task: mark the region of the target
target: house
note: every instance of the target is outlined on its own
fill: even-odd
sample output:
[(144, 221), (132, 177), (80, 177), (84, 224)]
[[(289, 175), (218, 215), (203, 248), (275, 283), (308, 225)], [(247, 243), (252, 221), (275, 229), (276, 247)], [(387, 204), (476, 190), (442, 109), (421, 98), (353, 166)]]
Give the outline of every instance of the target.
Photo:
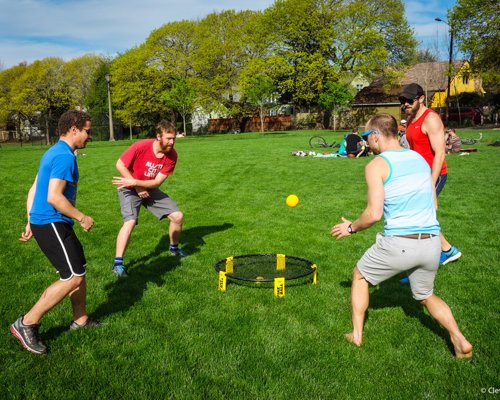
[[(355, 97), (352, 107), (353, 117), (357, 125), (363, 126), (369, 118), (376, 113), (385, 112), (391, 114), (398, 120), (407, 117), (403, 114), (398, 98), (404, 87), (411, 83), (417, 83), (422, 86), (426, 94), (427, 106), (431, 108), (445, 107), (447, 101), (448, 77), (449, 63), (445, 61), (436, 62), (420, 63), (407, 70), (397, 83), (392, 85), (386, 84), (384, 75), (379, 76), (368, 86), (362, 89)], [(476, 93), (480, 95), (484, 94), (481, 79), (473, 76), (469, 73), (469, 62), (457, 60), (453, 62), (452, 70), (456, 72), (451, 80), (450, 89), (450, 99), (455, 99), (463, 93)]]

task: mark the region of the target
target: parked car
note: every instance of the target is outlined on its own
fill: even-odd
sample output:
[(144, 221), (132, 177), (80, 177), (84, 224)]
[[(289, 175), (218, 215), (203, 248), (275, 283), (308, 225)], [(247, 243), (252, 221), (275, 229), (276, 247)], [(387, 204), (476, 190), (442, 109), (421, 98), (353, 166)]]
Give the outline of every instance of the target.
[[(484, 118), (481, 109), (478, 107), (474, 107), (468, 106), (458, 108), (454, 107), (450, 108), (449, 111), (448, 121), (452, 123), (452, 124), (471, 125), (481, 124)], [(446, 120), (446, 107), (441, 107), (434, 109), (440, 116), (444, 123)]]

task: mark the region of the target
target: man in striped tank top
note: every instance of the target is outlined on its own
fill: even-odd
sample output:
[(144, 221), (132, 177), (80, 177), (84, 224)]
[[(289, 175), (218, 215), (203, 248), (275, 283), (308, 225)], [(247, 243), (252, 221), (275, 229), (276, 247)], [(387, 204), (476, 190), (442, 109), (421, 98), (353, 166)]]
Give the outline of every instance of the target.
[(449, 333), (457, 358), (472, 358), (472, 346), (462, 334), (448, 305), (433, 293), (434, 280), (439, 264), (441, 249), (439, 236), (440, 228), (436, 216), (436, 199), (430, 168), (424, 158), (414, 151), (402, 148), (399, 143), (396, 119), (388, 114), (377, 114), (368, 121), (363, 136), (377, 156), (366, 166), (365, 175), (368, 191), (368, 203), (363, 213), (353, 222), (342, 217), (342, 222), (332, 228), (331, 233), (337, 240), (368, 228), (377, 222), (384, 216), (384, 232), (377, 234), (376, 242), (359, 260), (353, 272), (351, 295), (353, 332), (346, 334), (347, 340), (359, 347), (362, 343), (365, 314), (369, 303), (369, 284), (376, 285), (402, 272), (408, 274), (413, 297), (427, 308), (429, 312)]

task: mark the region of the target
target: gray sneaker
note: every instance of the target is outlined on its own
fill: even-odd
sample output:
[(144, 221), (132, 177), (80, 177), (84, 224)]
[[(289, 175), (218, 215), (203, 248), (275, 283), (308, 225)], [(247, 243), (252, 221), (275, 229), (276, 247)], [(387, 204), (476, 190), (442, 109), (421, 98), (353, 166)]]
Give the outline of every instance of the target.
[(23, 316), (21, 316), (12, 324), (10, 328), (11, 332), (21, 343), (27, 350), (33, 353), (38, 354), (43, 354), (47, 353), (47, 346), (43, 342), (40, 337), (39, 332), (39, 325), (23, 325)]
[(69, 327), (71, 329), (69, 330), (74, 330), (88, 328), (93, 328), (101, 326), (101, 323), (89, 317), (88, 318), (85, 323), (80, 325), (74, 321), (73, 320)]

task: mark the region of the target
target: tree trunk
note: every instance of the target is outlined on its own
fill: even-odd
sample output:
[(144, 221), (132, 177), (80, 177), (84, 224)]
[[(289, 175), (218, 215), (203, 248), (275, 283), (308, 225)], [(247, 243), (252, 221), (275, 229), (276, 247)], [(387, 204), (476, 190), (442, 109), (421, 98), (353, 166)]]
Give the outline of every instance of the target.
[(265, 132), (264, 131), (264, 124), (263, 117), (264, 119), (263, 111), (263, 107), (261, 104), (260, 108), (260, 112), (261, 128), (261, 133)]

